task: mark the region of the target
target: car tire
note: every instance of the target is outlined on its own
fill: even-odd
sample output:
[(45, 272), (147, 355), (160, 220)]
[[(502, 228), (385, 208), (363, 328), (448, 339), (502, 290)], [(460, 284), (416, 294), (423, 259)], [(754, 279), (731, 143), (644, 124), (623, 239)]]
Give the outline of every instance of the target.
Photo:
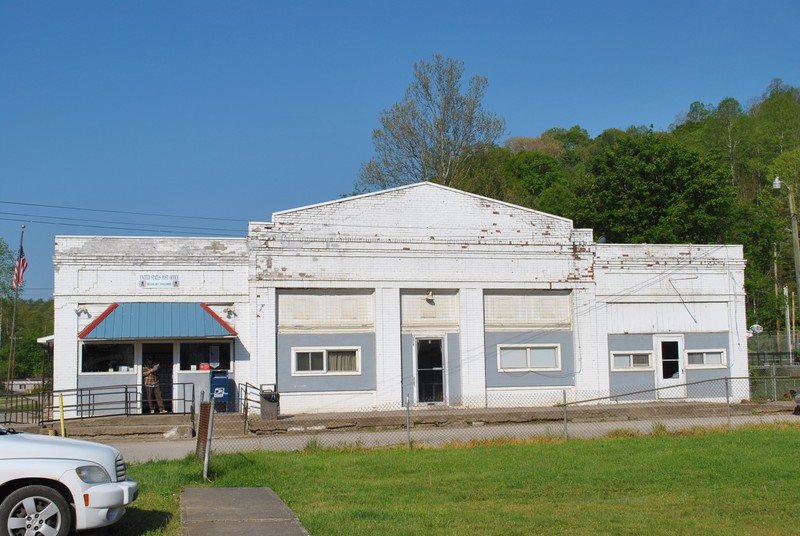
[(21, 488), (8, 495), (0, 504), (0, 527), (6, 535), (15, 536), (29, 534), (45, 534), (36, 528), (46, 526), (47, 533), (57, 536), (67, 536), (72, 528), (72, 512), (65, 498), (57, 491), (49, 487), (40, 485), (30, 485)]

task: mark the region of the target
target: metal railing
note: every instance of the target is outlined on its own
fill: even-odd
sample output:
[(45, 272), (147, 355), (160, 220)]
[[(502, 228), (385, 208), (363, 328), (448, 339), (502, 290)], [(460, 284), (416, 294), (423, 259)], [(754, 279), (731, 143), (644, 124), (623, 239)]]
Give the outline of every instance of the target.
[(26, 394), (16, 393), (0, 395), (0, 406), (2, 406), (2, 411), (0, 411), (0, 423), (7, 424), (36, 424), (41, 422), (45, 409), (52, 406), (52, 391), (42, 391), (35, 394)]
[[(44, 392), (39, 395), (0, 395), (0, 403), (3, 407), (1, 423), (6, 424), (40, 424), (53, 421), (60, 418), (63, 409), (64, 419), (84, 419), (98, 417), (137, 415), (143, 413), (142, 384), (135, 385), (115, 385), (59, 390)], [(171, 409), (171, 413), (182, 414), (190, 414), (194, 419), (195, 409), (195, 385), (191, 383), (175, 383), (169, 396), (162, 396), (165, 406)]]
[(748, 353), (748, 361), (751, 367), (756, 366), (767, 366), (771, 365), (784, 366), (791, 366), (796, 365), (800, 366), (800, 353), (796, 352), (759, 351)]
[(249, 383), (245, 383), (241, 384), (238, 384), (237, 409), (240, 412), (246, 415), (251, 411), (260, 408), (261, 394), (261, 389)]

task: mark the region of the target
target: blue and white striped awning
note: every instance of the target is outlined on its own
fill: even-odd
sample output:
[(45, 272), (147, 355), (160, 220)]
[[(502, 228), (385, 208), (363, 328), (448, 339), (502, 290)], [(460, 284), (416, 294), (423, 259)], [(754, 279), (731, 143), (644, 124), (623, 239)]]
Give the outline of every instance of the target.
[(204, 303), (143, 302), (113, 303), (78, 335), (80, 339), (100, 339), (105, 340), (122, 339), (207, 338), (236, 336), (237, 332)]

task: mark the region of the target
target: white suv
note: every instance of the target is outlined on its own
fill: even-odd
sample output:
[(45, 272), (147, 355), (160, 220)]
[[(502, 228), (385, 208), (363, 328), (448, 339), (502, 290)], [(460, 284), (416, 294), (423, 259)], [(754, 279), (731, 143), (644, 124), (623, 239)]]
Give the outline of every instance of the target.
[(125, 506), (134, 501), (138, 493), (138, 484), (126, 477), (126, 465), (119, 451), (112, 447), (93, 442), (25, 433), (16, 433), (11, 429), (0, 426), (0, 532), (14, 536), (54, 535), (63, 536), (74, 530), (94, 529), (112, 524), (119, 520), (125, 512)]

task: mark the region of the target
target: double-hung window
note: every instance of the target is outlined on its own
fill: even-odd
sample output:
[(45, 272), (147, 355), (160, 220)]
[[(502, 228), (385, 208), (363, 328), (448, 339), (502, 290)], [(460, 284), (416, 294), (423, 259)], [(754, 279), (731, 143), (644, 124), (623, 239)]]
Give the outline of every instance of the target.
[(546, 371), (555, 371), (560, 370), (560, 345), (498, 345), (498, 371), (503, 372)]
[(292, 372), (296, 375), (335, 375), (360, 374), (360, 349), (356, 348), (292, 348)]

